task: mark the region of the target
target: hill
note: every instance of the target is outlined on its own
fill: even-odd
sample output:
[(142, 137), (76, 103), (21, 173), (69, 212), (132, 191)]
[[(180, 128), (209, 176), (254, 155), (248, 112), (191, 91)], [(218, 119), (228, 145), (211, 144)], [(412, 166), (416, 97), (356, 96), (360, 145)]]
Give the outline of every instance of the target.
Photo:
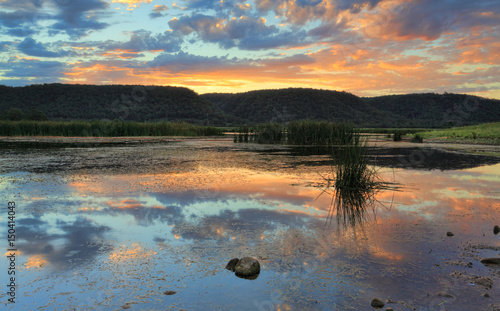
[(398, 120), (399, 116), (388, 112), (383, 112), (370, 105), (361, 98), (346, 92), (300, 88), (287, 88), (289, 89), (249, 91), (244, 93), (230, 94), (213, 93), (201, 95), (201, 97), (213, 103), (223, 111), (230, 115), (244, 118), (251, 124), (267, 122), (277, 122), (281, 123), (290, 121), (307, 119), (312, 120), (322, 120), (338, 122), (350, 122), (358, 124), (377, 126), (386, 121), (388, 125), (397, 122), (404, 124), (404, 120)]
[(362, 127), (443, 127), (470, 125), (500, 121), (500, 101), (496, 100), (460, 94), (419, 94), (397, 95), (363, 98), (344, 92), (303, 88), (294, 88), (271, 90), (260, 90), (234, 94), (216, 93), (199, 95), (188, 88), (164, 86), (43, 84), (20, 87), (0, 86), (0, 114), (4, 114), (9, 108), (20, 108), (25, 114), (34, 109), (40, 110), (52, 120), (104, 120), (159, 121), (165, 120), (224, 126), (229, 126), (270, 122), (284, 123), (304, 119), (340, 122), (350, 122)]
[(155, 121), (166, 120), (185, 121), (198, 124), (204, 124), (208, 121), (219, 124), (227, 122), (231, 119), (212, 103), (201, 98), (193, 91), (187, 88), (178, 87), (119, 85), (82, 85), (60, 84), (45, 84), (20, 87), (14, 87), (0, 86), (0, 112), (4, 113), (10, 108), (19, 108), (25, 113), (36, 108), (44, 113), (51, 120), (82, 120), (105, 119), (112, 120), (117, 119), (129, 121)]
[(490, 99), (463, 94), (455, 94), (447, 93), (443, 94), (427, 93), (421, 94), (393, 95), (368, 98), (364, 98), (365, 102), (376, 109), (398, 115), (401, 119), (405, 119), (408, 127), (443, 127), (472, 125), (490, 122), (495, 122), (500, 120), (500, 100)]

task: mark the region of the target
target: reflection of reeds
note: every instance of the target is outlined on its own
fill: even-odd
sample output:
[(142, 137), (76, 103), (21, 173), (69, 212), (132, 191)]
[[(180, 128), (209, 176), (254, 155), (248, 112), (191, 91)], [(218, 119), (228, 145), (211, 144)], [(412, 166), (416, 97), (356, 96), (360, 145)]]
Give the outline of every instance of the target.
[(358, 133), (352, 133), (352, 140), (345, 144), (332, 146), (332, 155), (334, 159), (334, 177), (327, 180), (329, 185), (333, 186), (332, 200), (328, 216), (330, 222), (335, 213), (338, 224), (345, 227), (360, 224), (368, 220), (369, 216), (368, 209), (375, 211), (376, 194), (382, 190), (395, 189), (391, 184), (382, 181), (376, 169), (368, 163), (367, 150), (367, 140), (362, 138)]

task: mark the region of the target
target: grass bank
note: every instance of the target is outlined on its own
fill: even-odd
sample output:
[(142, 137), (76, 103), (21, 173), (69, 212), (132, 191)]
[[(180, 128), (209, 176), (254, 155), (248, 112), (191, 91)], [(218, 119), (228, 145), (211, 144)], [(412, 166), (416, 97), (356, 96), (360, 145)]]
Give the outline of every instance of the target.
[(500, 122), (493, 123), (488, 123), (477, 125), (451, 128), (428, 131), (423, 131), (418, 133), (425, 139), (440, 139), (453, 142), (474, 143), (480, 143), (500, 145)]
[(35, 121), (23, 120), (21, 121), (0, 121), (0, 136), (52, 136), (75, 137), (116, 137), (139, 136), (214, 136), (223, 134), (223, 130), (219, 128), (208, 126), (200, 126), (182, 122), (158, 122), (154, 123), (138, 122), (108, 121)]

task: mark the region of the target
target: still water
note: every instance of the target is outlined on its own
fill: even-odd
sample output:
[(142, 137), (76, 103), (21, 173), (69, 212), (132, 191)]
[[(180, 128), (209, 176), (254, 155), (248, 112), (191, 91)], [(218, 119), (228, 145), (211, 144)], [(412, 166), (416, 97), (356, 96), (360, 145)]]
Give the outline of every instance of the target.
[[(0, 270), (3, 290), (0, 294), (2, 309), (17, 310), (373, 310), (369, 303), (376, 297), (395, 310), (495, 310), (500, 307), (500, 268), (481, 264), (481, 258), (500, 256), (500, 235), (493, 235), (493, 227), (500, 222), (500, 158), (464, 155), (429, 149), (399, 149), (379, 148), (371, 150), (371, 158), (383, 181), (399, 184), (397, 189), (380, 192), (366, 222), (358, 226), (345, 228), (326, 220), (332, 199), (325, 189), (324, 178), (332, 175), (331, 158), (319, 150), (271, 145), (237, 144), (222, 139), (148, 144), (84, 145), (2, 145), (0, 161), (1, 237), (2, 256)], [(8, 275), (7, 204), (10, 200), (16, 203), (15, 304), (7, 304)], [(263, 268), (256, 280), (241, 279), (223, 268), (232, 257), (256, 257)]]

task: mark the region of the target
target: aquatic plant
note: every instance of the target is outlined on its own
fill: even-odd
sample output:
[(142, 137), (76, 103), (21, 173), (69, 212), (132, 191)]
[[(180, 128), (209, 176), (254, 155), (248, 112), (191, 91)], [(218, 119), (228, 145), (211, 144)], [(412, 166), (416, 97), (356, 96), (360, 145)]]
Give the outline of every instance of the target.
[(109, 137), (132, 136), (202, 136), (223, 135), (222, 129), (216, 127), (195, 125), (184, 122), (161, 122), (151, 123), (135, 122), (113, 121), (38, 121), (22, 120), (20, 121), (0, 121), (0, 135), (5, 136), (64, 136)]
[(423, 139), (422, 135), (421, 135), (417, 133), (418, 134), (416, 134), (412, 137), (411, 142), (416, 143), (423, 143)]
[(270, 144), (274, 144), (283, 143), (284, 134), (284, 130), (285, 130), (284, 126), (278, 123), (268, 123), (262, 124), (257, 126), (255, 132), (256, 139), (257, 143)]
[(354, 132), (354, 128), (352, 125), (345, 123), (336, 123), (321, 121), (313, 121), (306, 120), (302, 121), (298, 121), (290, 122), (286, 127), (286, 131), (287, 143), (293, 145), (331, 145), (348, 143), (352, 140), (352, 136)]
[[(336, 123), (321, 121), (314, 121), (305, 120), (301, 121), (295, 121), (285, 125), (277, 123), (269, 123), (258, 125), (255, 130), (242, 127), (238, 129), (238, 135), (243, 137), (238, 141), (253, 141), (259, 143), (277, 144), (284, 143), (292, 145), (321, 145), (326, 146), (340, 144), (350, 143), (352, 139), (355, 130), (352, 125), (344, 123)], [(248, 134), (254, 132), (253, 136)]]
[(367, 153), (367, 139), (362, 137), (359, 133), (354, 133), (350, 143), (333, 146), (331, 153), (335, 163), (333, 167), (333, 177), (327, 178), (327, 190), (331, 190), (332, 199), (327, 218), (330, 222), (334, 215), (336, 215), (337, 223), (345, 227), (350, 226), (355, 226), (368, 220), (370, 208), (375, 213), (376, 195), (381, 191), (389, 189), (397, 189), (395, 184), (382, 181), (378, 172), (375, 166), (369, 164)]

